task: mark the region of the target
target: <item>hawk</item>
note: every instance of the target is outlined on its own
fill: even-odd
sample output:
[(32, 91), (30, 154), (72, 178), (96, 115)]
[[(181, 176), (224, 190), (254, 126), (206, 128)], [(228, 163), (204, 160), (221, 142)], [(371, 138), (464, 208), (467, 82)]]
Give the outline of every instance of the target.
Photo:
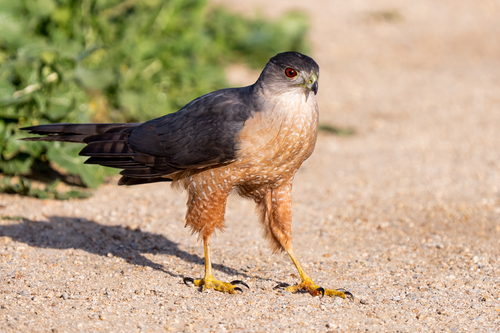
[(241, 281), (223, 282), (215, 279), (212, 271), (210, 243), (211, 236), (216, 229), (222, 230), (224, 226), (224, 216), (228, 195), (234, 192), (245, 198), (254, 200), (267, 238), (274, 252), (286, 251), (300, 274), (301, 282), (293, 286), (282, 284), (277, 285), (293, 293), (303, 289), (313, 295), (326, 295), (353, 298), (351, 293), (342, 289), (325, 289), (315, 284), (301, 266), (292, 248), (292, 185), (295, 174), (302, 164), (313, 152), (317, 136), (319, 111), (315, 96), (318, 90), (319, 65), (311, 58), (298, 52), (283, 52), (271, 58), (255, 83), (245, 87), (218, 90), (204, 95), (192, 101), (176, 112), (142, 123), (108, 124), (51, 124), (22, 128), (32, 133), (46, 136), (25, 139), (35, 140), (77, 142), (86, 144), (79, 154), (89, 157), (85, 163), (122, 169), (119, 185), (130, 185), (167, 181), (186, 190), (188, 198), (187, 202), (186, 225), (203, 241), (205, 260), (205, 276), (199, 279), (184, 278), (184, 283), (191, 282), (203, 289), (209, 288), (228, 293), (242, 291), (236, 284), (248, 285)]

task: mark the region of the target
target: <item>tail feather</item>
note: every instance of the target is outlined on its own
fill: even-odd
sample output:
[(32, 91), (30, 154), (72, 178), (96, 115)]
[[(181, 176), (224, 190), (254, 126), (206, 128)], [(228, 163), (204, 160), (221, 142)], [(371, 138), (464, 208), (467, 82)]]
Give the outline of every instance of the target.
[[(177, 172), (180, 170), (158, 162), (156, 157), (143, 153), (134, 151), (128, 144), (128, 140), (131, 131), (141, 123), (117, 124), (62, 124), (51, 124), (21, 128), (32, 134), (45, 135), (42, 137), (34, 137), (21, 139), (27, 141), (57, 141), (83, 143), (87, 145), (81, 150), (80, 155), (89, 157), (84, 164), (97, 164), (108, 167), (123, 169), (119, 185), (133, 185), (164, 181), (171, 181), (171, 178), (167, 178), (169, 173)], [(155, 168), (155, 164), (160, 167), (161, 171)]]
[(100, 141), (90, 142), (80, 151), (79, 155), (84, 156), (109, 156), (107, 157), (115, 156), (119, 157), (124, 156), (133, 156), (138, 154), (131, 149), (124, 140), (120, 141)]
[(150, 183), (159, 182), (169, 182), (173, 180), (169, 178), (160, 177), (144, 178), (133, 178), (126, 176), (122, 176), (124, 177), (121, 177), (118, 183), (118, 185), (124, 185), (128, 186), (135, 185)]
[(141, 164), (142, 166), (142, 163), (137, 162), (130, 157), (102, 157), (92, 156), (85, 161), (84, 164), (107, 164), (111, 165), (120, 164)]
[(21, 128), (21, 130), (25, 130), (32, 134), (36, 134), (54, 136), (60, 135), (62, 138), (73, 135), (83, 135), (87, 136), (99, 134), (107, 132), (121, 132), (125, 129), (133, 128), (141, 124), (139, 123), (125, 123), (111, 124), (107, 123), (87, 124), (79, 124), (60, 123), (56, 124), (50, 124), (27, 127)]
[(134, 169), (143, 168), (144, 164), (137, 162), (133, 160), (114, 160), (111, 158), (110, 158), (91, 157), (85, 161), (84, 164), (98, 164), (103, 166), (121, 169)]
[(159, 173), (153, 168), (145, 166), (144, 166), (142, 168), (130, 169), (127, 168), (120, 172), (121, 175), (129, 177), (140, 178), (147, 178), (160, 177), (163, 175)]
[[(89, 136), (85, 135), (82, 135), (73, 134), (69, 135), (51, 135), (43, 137), (35, 137), (23, 138), (19, 140), (26, 141), (48, 141), (53, 142), (57, 141), (68, 142), (80, 143), (84, 143), (84, 140)], [(35, 133), (33, 134), (37, 134), (39, 133)]]
[(118, 141), (123, 140), (127, 137), (126, 133), (120, 132), (106, 132), (102, 133), (93, 135), (87, 135), (83, 142), (88, 143), (98, 141)]

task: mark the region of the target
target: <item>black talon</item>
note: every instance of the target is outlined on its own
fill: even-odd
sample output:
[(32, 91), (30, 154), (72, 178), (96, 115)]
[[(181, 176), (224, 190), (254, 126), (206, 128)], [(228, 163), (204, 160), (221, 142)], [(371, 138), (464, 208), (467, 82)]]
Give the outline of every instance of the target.
[(315, 290), (318, 291), (322, 296), (323, 297), (324, 297), (325, 291), (323, 287), (320, 287)]
[(236, 287), (232, 290), (239, 291), (242, 293), (243, 293), (243, 290), (241, 288), (237, 287)]
[(194, 284), (194, 279), (189, 277), (185, 277), (184, 276), (183, 281), (187, 286), (189, 281), (191, 283)]
[(346, 297), (347, 298), (351, 301), (354, 301), (354, 297), (352, 293), (348, 291), (344, 291), (344, 293)]
[(277, 289), (289, 287), (290, 285), (286, 283), (280, 283), (274, 287), (273, 290), (276, 290)]
[(354, 301), (354, 297), (352, 293), (342, 288), (340, 289), (336, 289), (339, 291), (344, 292), (344, 293), (346, 297), (347, 298), (351, 301)]
[(235, 280), (231, 282), (230, 283), (234, 285), (235, 284), (239, 284), (243, 285), (249, 289), (251, 288), (243, 281), (239, 280)]

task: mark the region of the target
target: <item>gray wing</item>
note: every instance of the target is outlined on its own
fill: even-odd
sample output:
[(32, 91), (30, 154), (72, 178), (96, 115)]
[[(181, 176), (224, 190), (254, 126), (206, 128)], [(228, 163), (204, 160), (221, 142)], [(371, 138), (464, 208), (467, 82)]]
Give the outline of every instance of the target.
[(85, 163), (94, 164), (123, 169), (119, 185), (129, 185), (170, 180), (167, 176), (186, 169), (206, 167), (229, 162), (235, 159), (237, 154), (236, 139), (246, 120), (257, 112), (258, 108), (252, 94), (253, 85), (248, 87), (218, 90), (195, 99), (177, 112), (140, 124), (52, 124), (23, 128), (31, 133), (46, 135), (46, 137), (28, 138), (28, 140), (64, 141), (87, 143), (79, 154), (90, 157)]
[(141, 152), (157, 157), (159, 162), (181, 169), (198, 168), (227, 162), (236, 159), (236, 137), (243, 127), (245, 121), (254, 115), (257, 108), (251, 97), (251, 87), (244, 88), (224, 89), (201, 96), (188, 104), (178, 112), (149, 121), (134, 129), (131, 133), (128, 144), (133, 150)]

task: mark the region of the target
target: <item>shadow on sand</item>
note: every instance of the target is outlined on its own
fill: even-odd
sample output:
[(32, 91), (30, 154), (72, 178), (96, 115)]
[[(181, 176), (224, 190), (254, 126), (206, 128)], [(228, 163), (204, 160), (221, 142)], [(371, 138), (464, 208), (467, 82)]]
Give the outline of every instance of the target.
[[(158, 254), (165, 254), (175, 256), (186, 262), (203, 265), (205, 259), (180, 249), (178, 243), (173, 242), (164, 236), (139, 230), (134, 230), (120, 226), (108, 226), (99, 224), (93, 221), (81, 218), (50, 216), (48, 222), (40, 221), (34, 221), (22, 218), (18, 223), (7, 225), (0, 225), (0, 236), (6, 236), (15, 241), (22, 242), (34, 247), (58, 249), (80, 249), (97, 255), (106, 256), (110, 253), (117, 257), (123, 258), (126, 262), (136, 265), (148, 266), (152, 268), (166, 273), (175, 277), (184, 277), (169, 271), (166, 267), (148, 259), (142, 255), (143, 253)], [(248, 276), (240, 271), (214, 263), (213, 268), (226, 274)], [(3, 219), (12, 219), (7, 216)]]

